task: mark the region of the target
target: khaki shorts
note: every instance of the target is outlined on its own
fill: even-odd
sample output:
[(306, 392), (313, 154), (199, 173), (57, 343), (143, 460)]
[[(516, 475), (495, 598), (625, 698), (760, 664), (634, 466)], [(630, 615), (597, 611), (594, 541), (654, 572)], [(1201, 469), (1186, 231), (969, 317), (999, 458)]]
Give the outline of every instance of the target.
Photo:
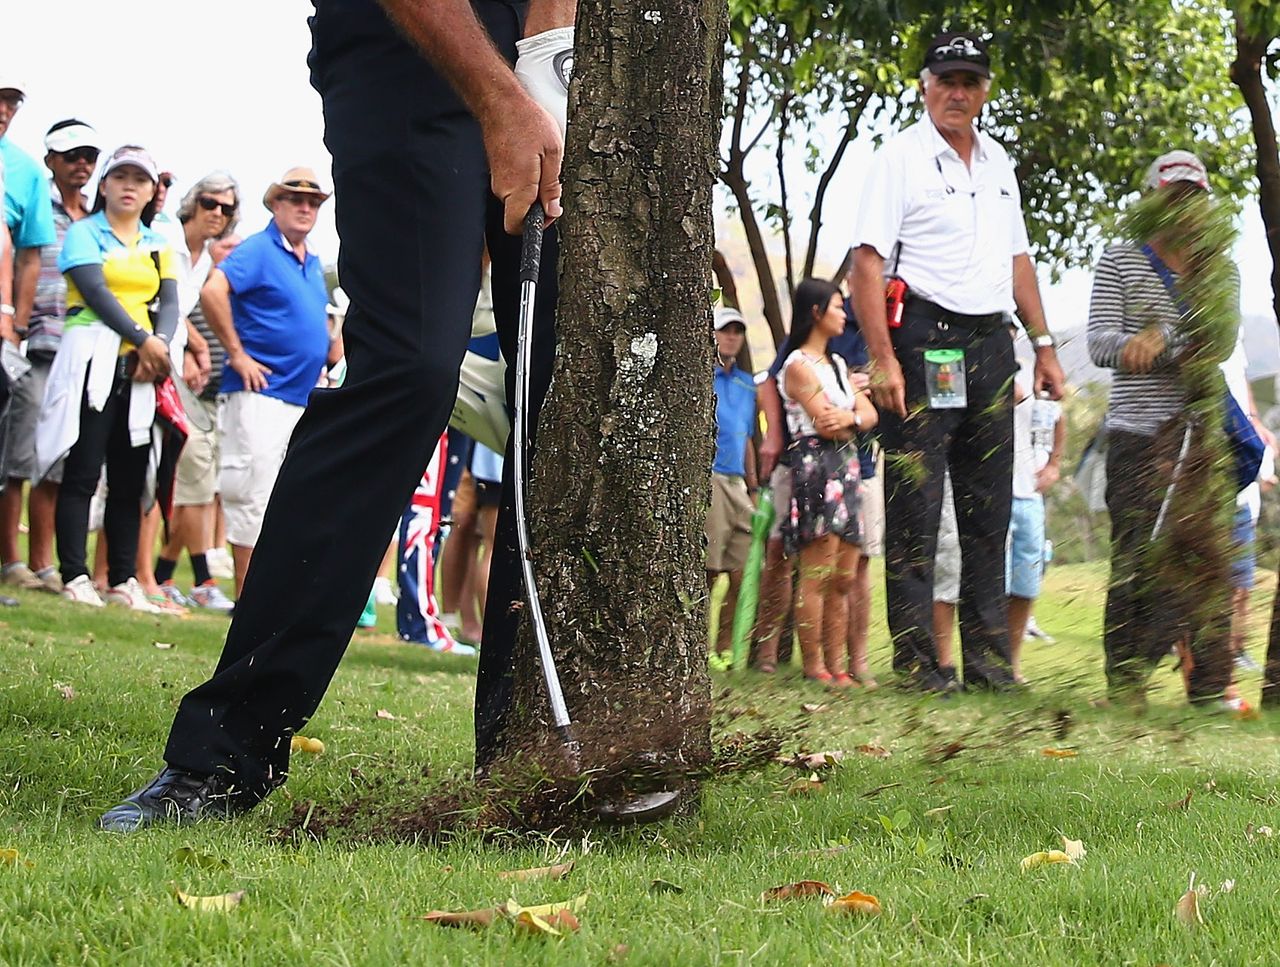
[(194, 420), (188, 420), (189, 435), (178, 461), (176, 477), (174, 502), (175, 506), (200, 506), (212, 504), (218, 489), (219, 467), (219, 444), (215, 405), (202, 401), (188, 401), (188, 405), (198, 405), (204, 409), (204, 418), (202, 422), (214, 428), (204, 432), (196, 426)]
[[(12, 386), (7, 437), (4, 448), (3, 478), (30, 480), (35, 472), (36, 425), (43, 407), (46, 386), (52, 365), (52, 357), (39, 353), (30, 357), (31, 371)], [(52, 483), (60, 483), (62, 476), (64, 459), (60, 459), (43, 478)]]
[(754, 509), (743, 477), (713, 473), (711, 483), (711, 500), (706, 525), (707, 554), (706, 569), (713, 572), (738, 571), (743, 568), (751, 545), (751, 519)]
[(254, 392), (241, 391), (225, 395), (219, 406), (220, 460), (219, 488), (222, 498), (228, 542), (243, 547), (254, 547), (259, 536), (266, 507), (294, 428), (304, 411), (302, 407)]
[(873, 557), (882, 557), (884, 552), (885, 517), (882, 464), (882, 460), (875, 476), (862, 482), (861, 487), (862, 539), (861, 549), (864, 556)]
[(782, 539), (781, 529), (783, 521), (790, 511), (792, 488), (792, 473), (791, 468), (780, 463), (775, 466), (768, 483), (772, 490), (775, 511), (774, 520), (768, 538), (771, 541)]

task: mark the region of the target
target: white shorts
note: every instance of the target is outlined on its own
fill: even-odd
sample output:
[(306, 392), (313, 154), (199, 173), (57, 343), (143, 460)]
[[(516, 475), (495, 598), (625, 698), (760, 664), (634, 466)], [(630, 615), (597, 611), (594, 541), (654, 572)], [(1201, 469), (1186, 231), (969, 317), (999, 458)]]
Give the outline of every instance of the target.
[(266, 507), (294, 428), (305, 408), (259, 393), (240, 391), (223, 396), (219, 407), (220, 453), (219, 489), (222, 496), (228, 542), (243, 547), (254, 547), (259, 536)]
[(934, 601), (953, 604), (958, 602), (960, 594), (961, 566), (961, 555), (951, 482), (948, 472), (945, 477), (934, 569)]

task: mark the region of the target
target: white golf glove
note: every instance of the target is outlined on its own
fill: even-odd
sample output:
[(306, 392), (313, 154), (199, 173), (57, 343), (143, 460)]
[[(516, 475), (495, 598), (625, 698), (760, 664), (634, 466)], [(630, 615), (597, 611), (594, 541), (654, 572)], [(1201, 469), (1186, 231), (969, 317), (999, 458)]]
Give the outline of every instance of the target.
[(517, 41), (518, 54), (515, 69), (516, 76), (529, 95), (556, 120), (564, 136), (567, 122), (567, 94), (573, 66), (574, 28), (570, 26), (549, 30)]

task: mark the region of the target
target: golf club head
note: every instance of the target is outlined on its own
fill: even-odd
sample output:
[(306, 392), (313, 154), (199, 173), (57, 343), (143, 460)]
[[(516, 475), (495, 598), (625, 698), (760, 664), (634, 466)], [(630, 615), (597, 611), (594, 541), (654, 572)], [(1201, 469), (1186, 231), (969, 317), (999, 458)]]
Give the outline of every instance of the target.
[(680, 789), (664, 789), (650, 792), (636, 793), (622, 793), (617, 797), (597, 803), (594, 808), (595, 815), (602, 821), (611, 825), (629, 825), (656, 822), (669, 816), (678, 808), (683, 797)]

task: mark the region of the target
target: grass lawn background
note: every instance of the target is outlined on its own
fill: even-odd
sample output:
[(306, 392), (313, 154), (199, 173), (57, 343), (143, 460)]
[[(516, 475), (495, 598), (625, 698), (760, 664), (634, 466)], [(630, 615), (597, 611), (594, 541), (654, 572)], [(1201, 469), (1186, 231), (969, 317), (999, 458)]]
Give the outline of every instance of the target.
[[(0, 863), (0, 964), (790, 964), (1280, 964), (1280, 836), (1246, 835), (1247, 826), (1280, 828), (1280, 733), (1270, 720), (1243, 721), (1186, 710), (1169, 662), (1156, 671), (1152, 711), (1143, 718), (1090, 706), (1102, 691), (1100, 625), (1105, 567), (1074, 565), (1051, 568), (1036, 618), (1058, 643), (1027, 642), (1024, 668), (1035, 684), (1030, 696), (918, 699), (887, 689), (831, 697), (788, 670), (775, 677), (714, 675), (719, 733), (774, 725), (788, 732), (787, 751), (849, 753), (816, 793), (787, 793), (805, 773), (779, 764), (708, 785), (699, 816), (647, 828), (562, 837), (466, 835), (438, 844), (370, 844), (348, 835), (278, 837), (297, 803), (332, 808), (363, 792), (369, 775), (394, 779), (389, 795), (406, 802), (470, 773), (473, 660), (439, 655), (394, 640), (390, 609), (384, 609), (377, 632), (358, 634), (319, 713), (304, 731), (328, 745), (322, 756), (295, 755), (290, 782), (244, 819), (119, 837), (95, 831), (95, 817), (153, 774), (177, 700), (213, 668), (226, 622), (199, 614), (182, 620), (83, 610), (35, 593), (0, 618), (0, 847), (19, 851), (17, 862)], [(562, 940), (518, 937), (506, 922), (480, 932), (445, 929), (417, 918), (430, 911), (562, 900), (588, 892), (581, 931)], [(760, 891), (803, 878), (877, 895), (885, 912), (867, 919), (831, 915), (815, 900), (762, 904)], [(186, 910), (174, 901), (171, 884), (195, 895), (247, 890), (243, 904), (226, 914)], [(1203, 901), (1204, 926), (1188, 928), (1172, 914), (1192, 872), (1215, 892)], [(1062, 834), (1085, 842), (1083, 862), (1020, 871), (1023, 856), (1060, 847)], [(498, 872), (575, 859), (567, 880), (513, 883)], [(1255, 593), (1251, 651), (1261, 659), (1273, 580)], [(887, 645), (881, 616), (873, 629), (873, 669), (887, 678)], [(218, 863), (195, 864), (178, 851), (186, 846)], [(651, 892), (655, 878), (679, 885), (684, 892)], [(1243, 679), (1244, 694), (1256, 704), (1257, 675)], [(860, 744), (885, 748), (887, 759), (859, 754)], [(1074, 758), (1048, 758), (1045, 748), (1074, 750)], [(828, 706), (807, 714), (802, 702)]]

